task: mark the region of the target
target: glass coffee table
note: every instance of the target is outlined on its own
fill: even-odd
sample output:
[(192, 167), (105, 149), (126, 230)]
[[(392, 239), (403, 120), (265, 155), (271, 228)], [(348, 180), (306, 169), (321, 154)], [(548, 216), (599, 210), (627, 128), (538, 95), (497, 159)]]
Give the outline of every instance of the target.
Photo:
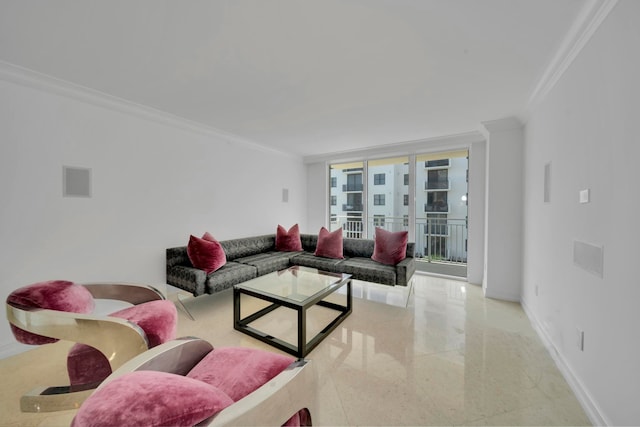
[[(257, 278), (235, 285), (233, 290), (234, 308), (234, 329), (251, 336), (299, 358), (303, 358), (313, 349), (352, 312), (352, 298), (351, 275), (345, 274), (325, 272), (316, 269), (298, 266), (294, 266), (287, 269), (267, 274)], [(281, 306), (297, 311), (297, 346), (255, 328), (249, 325)], [(321, 306), (337, 311), (338, 315), (333, 320), (311, 339), (307, 340), (307, 310), (314, 306)], [(242, 295), (247, 295), (271, 303), (246, 317), (241, 317), (241, 312)], [(346, 305), (328, 301), (325, 299), (346, 284)]]

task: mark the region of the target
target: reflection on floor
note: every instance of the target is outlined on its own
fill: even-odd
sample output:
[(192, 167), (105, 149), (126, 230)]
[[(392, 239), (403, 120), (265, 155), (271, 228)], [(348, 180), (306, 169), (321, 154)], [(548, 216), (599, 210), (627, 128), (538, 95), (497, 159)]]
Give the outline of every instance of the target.
[[(319, 375), (319, 411), (314, 416), (314, 425), (590, 425), (589, 421), (518, 304), (485, 299), (480, 288), (460, 281), (416, 275), (411, 287), (391, 287), (354, 281), (354, 312), (307, 356), (317, 364)], [(58, 363), (49, 349), (47, 353), (35, 351), (0, 361), (0, 372), (5, 382), (0, 410), (10, 418), (4, 420), (10, 425), (38, 425), (41, 421), (50, 426), (62, 418), (46, 418), (45, 414), (19, 414), (16, 398), (23, 392), (49, 379)], [(277, 350), (232, 329), (232, 293), (226, 291), (216, 295), (188, 299), (183, 301), (197, 321), (191, 321), (181, 310), (178, 335), (199, 336), (218, 346), (239, 345)], [(296, 327), (295, 318), (287, 309), (278, 309), (259, 326), (276, 336), (293, 339)], [(331, 320), (331, 310), (319, 308), (309, 311), (308, 335)], [(23, 367), (24, 362), (37, 364), (37, 373), (33, 374)]]

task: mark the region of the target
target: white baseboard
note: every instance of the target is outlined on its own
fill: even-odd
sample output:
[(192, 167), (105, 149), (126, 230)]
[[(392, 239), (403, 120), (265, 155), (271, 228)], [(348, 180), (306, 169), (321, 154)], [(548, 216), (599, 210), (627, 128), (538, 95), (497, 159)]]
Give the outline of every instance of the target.
[(520, 301), (523, 309), (534, 329), (547, 349), (559, 370), (571, 388), (589, 419), (594, 426), (605, 426), (612, 425), (605, 418), (587, 391), (583, 386), (578, 378), (575, 376), (570, 367), (562, 355), (553, 344), (549, 334), (528, 307), (524, 299)]

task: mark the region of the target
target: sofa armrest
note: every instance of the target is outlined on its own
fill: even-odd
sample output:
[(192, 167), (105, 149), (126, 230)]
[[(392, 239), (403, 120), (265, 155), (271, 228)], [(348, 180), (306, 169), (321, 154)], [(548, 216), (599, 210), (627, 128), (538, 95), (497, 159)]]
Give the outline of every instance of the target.
[(207, 274), (202, 270), (182, 265), (176, 265), (172, 266), (167, 266), (166, 279), (167, 284), (174, 286), (189, 292), (195, 296), (199, 296), (205, 294), (205, 283), (207, 279)]
[(416, 269), (415, 260), (413, 257), (407, 257), (396, 265), (396, 285), (407, 286), (409, 281), (414, 274)]

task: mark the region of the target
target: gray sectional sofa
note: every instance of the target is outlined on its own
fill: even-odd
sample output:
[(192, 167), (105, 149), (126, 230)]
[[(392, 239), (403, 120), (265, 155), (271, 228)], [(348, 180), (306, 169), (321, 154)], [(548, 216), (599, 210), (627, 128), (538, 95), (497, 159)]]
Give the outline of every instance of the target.
[(208, 275), (202, 270), (194, 268), (189, 259), (186, 246), (170, 248), (166, 249), (166, 280), (168, 284), (190, 292), (195, 296), (217, 293), (234, 285), (259, 276), (296, 265), (309, 267), (330, 272), (351, 274), (353, 279), (389, 285), (407, 286), (415, 271), (414, 243), (407, 243), (406, 258), (395, 266), (386, 265), (370, 259), (374, 249), (374, 240), (366, 239), (343, 239), (344, 259), (334, 259), (314, 256), (318, 235), (300, 234), (303, 251), (297, 252), (280, 252), (275, 249), (275, 234), (221, 241), (228, 262), (218, 270)]

